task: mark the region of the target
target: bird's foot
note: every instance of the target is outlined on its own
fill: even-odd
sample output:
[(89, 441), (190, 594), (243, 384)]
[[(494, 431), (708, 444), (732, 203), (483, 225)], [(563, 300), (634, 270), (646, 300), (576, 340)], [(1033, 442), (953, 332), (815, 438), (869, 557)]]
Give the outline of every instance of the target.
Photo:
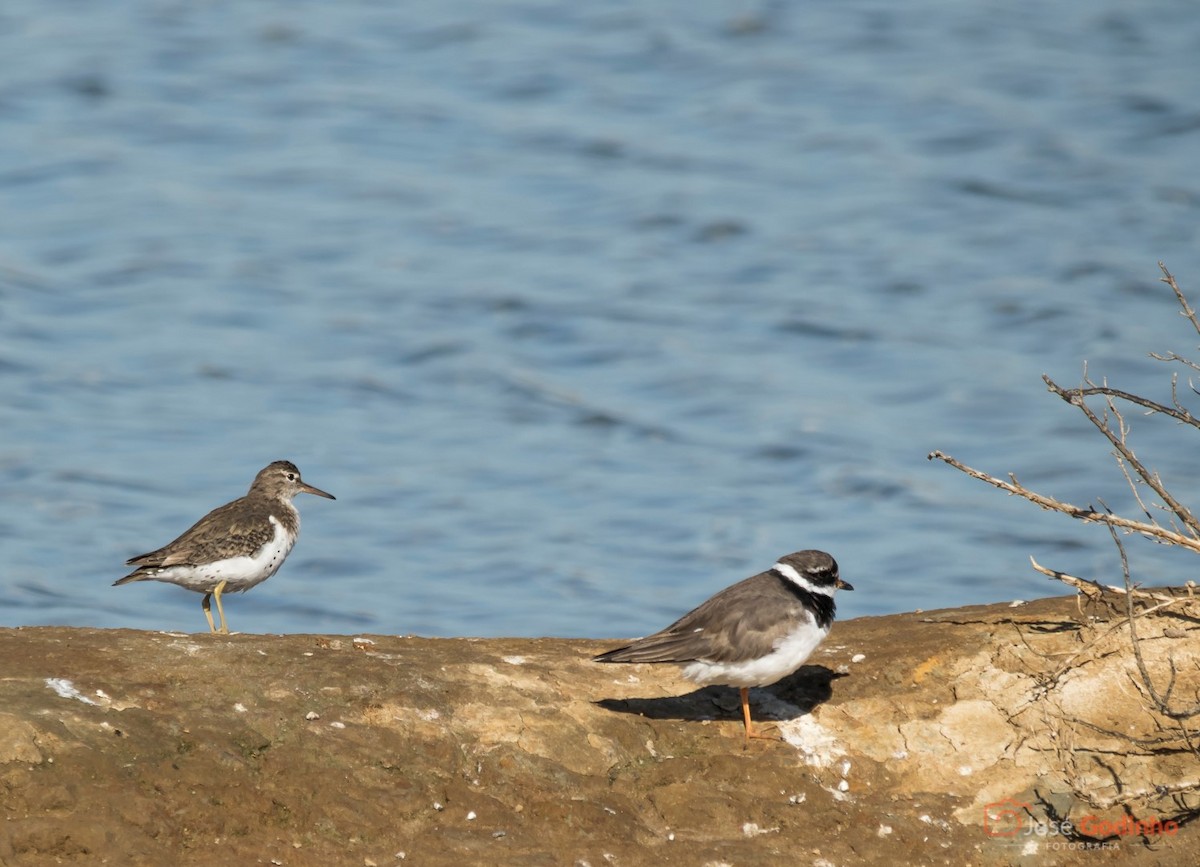
[(758, 725), (750, 729), (745, 732), (745, 741), (747, 748), (752, 741), (760, 740), (767, 741), (781, 741), (785, 740), (777, 723), (759, 723)]

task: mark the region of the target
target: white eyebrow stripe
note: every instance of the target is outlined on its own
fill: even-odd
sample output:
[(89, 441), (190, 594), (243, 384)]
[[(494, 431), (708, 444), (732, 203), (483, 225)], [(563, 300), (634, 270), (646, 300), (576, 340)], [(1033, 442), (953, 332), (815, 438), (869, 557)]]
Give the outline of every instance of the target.
[(830, 597), (834, 596), (835, 590), (834, 586), (822, 587), (814, 584), (804, 577), (792, 565), (778, 561), (771, 569), (796, 585), (810, 592)]

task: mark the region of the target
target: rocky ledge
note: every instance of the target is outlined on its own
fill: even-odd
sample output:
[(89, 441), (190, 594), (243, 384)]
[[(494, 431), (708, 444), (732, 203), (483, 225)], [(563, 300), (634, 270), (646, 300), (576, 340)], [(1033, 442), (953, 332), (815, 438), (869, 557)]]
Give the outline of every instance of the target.
[[(1122, 618), (1090, 612), (1071, 597), (865, 619), (840, 622), (810, 664), (778, 685), (751, 693), (757, 720), (775, 720), (781, 740), (744, 742), (735, 690), (695, 689), (670, 667), (596, 665), (589, 660), (613, 641), (292, 635), (195, 635), (59, 628), (0, 629), (0, 864), (557, 865), (688, 864), (1193, 864), (1200, 840), (1194, 791), (1200, 765), (1173, 721), (1150, 709)], [(1140, 629), (1145, 664), (1164, 688), (1174, 659), (1177, 696), (1196, 698), (1196, 622), (1178, 618)]]

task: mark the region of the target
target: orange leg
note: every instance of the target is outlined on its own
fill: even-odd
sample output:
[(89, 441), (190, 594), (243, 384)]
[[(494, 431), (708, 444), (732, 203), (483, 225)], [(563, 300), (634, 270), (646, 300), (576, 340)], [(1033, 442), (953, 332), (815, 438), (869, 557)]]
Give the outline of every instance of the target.
[(753, 736), (748, 694), (748, 687), (740, 687), (740, 696), (745, 728), (745, 736), (747, 741)]
[(745, 687), (740, 687), (740, 693), (741, 703), (745, 728), (745, 736), (747, 744), (751, 738), (759, 739), (776, 740), (781, 739), (776, 735), (759, 733), (754, 731), (751, 721), (751, 716), (749, 702), (749, 688)]

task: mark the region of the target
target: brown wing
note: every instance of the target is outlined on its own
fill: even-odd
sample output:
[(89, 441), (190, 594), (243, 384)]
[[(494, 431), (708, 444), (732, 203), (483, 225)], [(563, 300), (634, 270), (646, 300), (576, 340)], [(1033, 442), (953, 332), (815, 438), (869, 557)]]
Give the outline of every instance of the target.
[(274, 527), (268, 523), (248, 521), (246, 512), (241, 507), (241, 500), (236, 500), (211, 512), (169, 544), (157, 550), (131, 558), (126, 564), (149, 568), (205, 563), (220, 558), (222, 551), (227, 551), (233, 546), (254, 552), (274, 536)]
[(683, 663), (700, 660), (712, 662), (736, 662), (763, 656), (770, 652), (791, 628), (808, 615), (798, 596), (789, 590), (786, 580), (770, 572), (751, 577), (720, 592), (660, 632), (595, 657), (597, 662), (652, 663), (666, 662)]

